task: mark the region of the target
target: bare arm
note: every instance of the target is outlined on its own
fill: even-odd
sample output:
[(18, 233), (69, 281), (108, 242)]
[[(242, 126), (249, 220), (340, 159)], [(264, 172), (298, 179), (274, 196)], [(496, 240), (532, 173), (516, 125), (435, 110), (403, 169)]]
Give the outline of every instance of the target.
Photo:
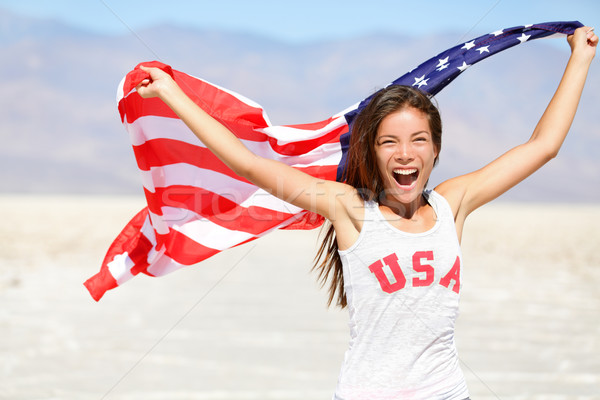
[(315, 212), (331, 220), (344, 215), (349, 206), (345, 203), (355, 198), (353, 188), (341, 183), (318, 179), (280, 162), (260, 157), (249, 151), (234, 134), (195, 104), (181, 89), (171, 77), (160, 69), (140, 67), (150, 74), (151, 78), (143, 81), (135, 88), (143, 98), (158, 97), (169, 106), (203, 143), (214, 154), (238, 175), (243, 177), (274, 195), (301, 208)]
[(478, 171), (446, 181), (438, 186), (437, 190), (447, 198), (453, 207), (457, 221), (462, 221), (474, 210), (499, 196), (520, 182), (556, 156), (572, 124), (590, 65), (595, 54), (598, 38), (589, 27), (583, 27), (576, 30), (574, 34), (567, 37), (571, 50), (571, 55), (560, 83), (554, 95), (528, 141), (512, 149)]

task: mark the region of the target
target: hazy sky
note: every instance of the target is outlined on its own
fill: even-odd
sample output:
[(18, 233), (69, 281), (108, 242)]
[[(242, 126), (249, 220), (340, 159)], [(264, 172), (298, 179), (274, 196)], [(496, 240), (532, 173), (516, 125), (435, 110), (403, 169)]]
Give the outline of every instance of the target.
[(183, 26), (211, 29), (215, 28), (243, 32), (250, 32), (288, 41), (299, 42), (329, 38), (349, 37), (374, 32), (392, 32), (416, 35), (453, 29), (466, 37), (517, 25), (562, 20), (578, 20), (588, 25), (600, 24), (600, 0), (476, 0), (467, 1), (451, 0), (409, 1), (395, 0), (308, 0), (298, 1), (276, 0), (144, 0), (0, 0), (0, 7), (31, 16), (56, 19), (97, 32), (110, 33), (124, 33), (151, 25), (168, 22)]

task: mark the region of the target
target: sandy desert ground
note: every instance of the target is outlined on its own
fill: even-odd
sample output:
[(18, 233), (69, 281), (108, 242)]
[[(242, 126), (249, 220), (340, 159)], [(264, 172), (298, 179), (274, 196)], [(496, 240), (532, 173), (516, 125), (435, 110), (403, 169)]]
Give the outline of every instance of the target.
[[(0, 199), (2, 214), (0, 237), (0, 399), (23, 400), (122, 400), (155, 399), (226, 400), (250, 399), (313, 400), (331, 398), (348, 338), (346, 312), (325, 308), (325, 291), (320, 289), (310, 269), (318, 232), (279, 232), (219, 255), (201, 264), (161, 278), (139, 276), (108, 294), (96, 304), (81, 283), (96, 272), (110, 241), (143, 204), (142, 198), (96, 197), (37, 197), (2, 195)], [(497, 204), (474, 213), (467, 225), (463, 242), (464, 264), (461, 312), (456, 332), (460, 358), (474, 400), (535, 400), (600, 399), (600, 205)]]

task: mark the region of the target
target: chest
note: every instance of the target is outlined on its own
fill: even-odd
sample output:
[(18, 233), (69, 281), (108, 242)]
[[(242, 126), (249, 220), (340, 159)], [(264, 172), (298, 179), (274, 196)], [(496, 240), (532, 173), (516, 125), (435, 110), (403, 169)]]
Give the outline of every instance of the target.
[(345, 271), (349, 279), (348, 283), (353, 287), (348, 289), (378, 296), (400, 292), (411, 293), (418, 297), (429, 288), (436, 290), (451, 291), (458, 295), (460, 290), (461, 280), (462, 255), (454, 227), (449, 224), (438, 223), (423, 233), (413, 234), (397, 231), (387, 222), (369, 223), (369, 232), (354, 250), (344, 256)]
[(434, 228), (437, 222), (437, 216), (433, 208), (429, 205), (424, 207), (418, 212), (413, 214), (408, 217), (399, 216), (403, 213), (397, 213), (384, 206), (379, 206), (379, 215), (393, 228), (406, 233), (415, 234), (426, 232)]
[(362, 271), (363, 284), (374, 291), (379, 291), (390, 294), (405, 290), (413, 291), (431, 287), (442, 291), (442, 287), (455, 292), (457, 295), (460, 291), (461, 260), (460, 253), (450, 257), (446, 254), (436, 257), (436, 253), (432, 250), (418, 250), (408, 257), (393, 252), (378, 259), (369, 264), (367, 270)]

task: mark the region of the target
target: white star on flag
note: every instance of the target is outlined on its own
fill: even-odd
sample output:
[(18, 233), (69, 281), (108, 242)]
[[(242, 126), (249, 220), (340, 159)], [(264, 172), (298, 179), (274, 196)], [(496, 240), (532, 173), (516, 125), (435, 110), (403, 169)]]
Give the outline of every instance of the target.
[(468, 50), (475, 46), (474, 42), (476, 41), (473, 40), (470, 42), (465, 43), (463, 47), (460, 49), (464, 49)]
[(420, 83), (424, 80), (425, 76), (425, 75), (422, 76), (417, 78), (413, 78), (415, 79), (415, 81), (412, 86), (419, 85), (420, 88), (421, 84)]
[(489, 54), (489, 46), (485, 46), (475, 49), (481, 53), (479, 54), (483, 54), (483, 52), (488, 52)]
[(438, 59), (439, 62), (437, 66), (436, 67), (437, 72), (441, 71), (449, 66), (448, 62), (449, 58), (449, 56), (443, 59)]
[(526, 42), (531, 36), (532, 35), (526, 35), (525, 33), (521, 33), (523, 34), (519, 37), (517, 39), (522, 43)]
[(415, 77), (416, 82), (412, 85), (415, 86), (415, 85), (419, 88), (421, 88), (421, 86), (427, 85), (427, 82), (429, 79), (430, 78), (424, 79), (423, 80), (424, 76), (420, 78), (417, 80)]
[(502, 29), (494, 32), (491, 33), (495, 36), (498, 36), (504, 33)]
[(470, 67), (470, 65), (463, 61), (463, 64), (460, 66), (456, 68), (458, 69), (462, 72), (468, 68)]

